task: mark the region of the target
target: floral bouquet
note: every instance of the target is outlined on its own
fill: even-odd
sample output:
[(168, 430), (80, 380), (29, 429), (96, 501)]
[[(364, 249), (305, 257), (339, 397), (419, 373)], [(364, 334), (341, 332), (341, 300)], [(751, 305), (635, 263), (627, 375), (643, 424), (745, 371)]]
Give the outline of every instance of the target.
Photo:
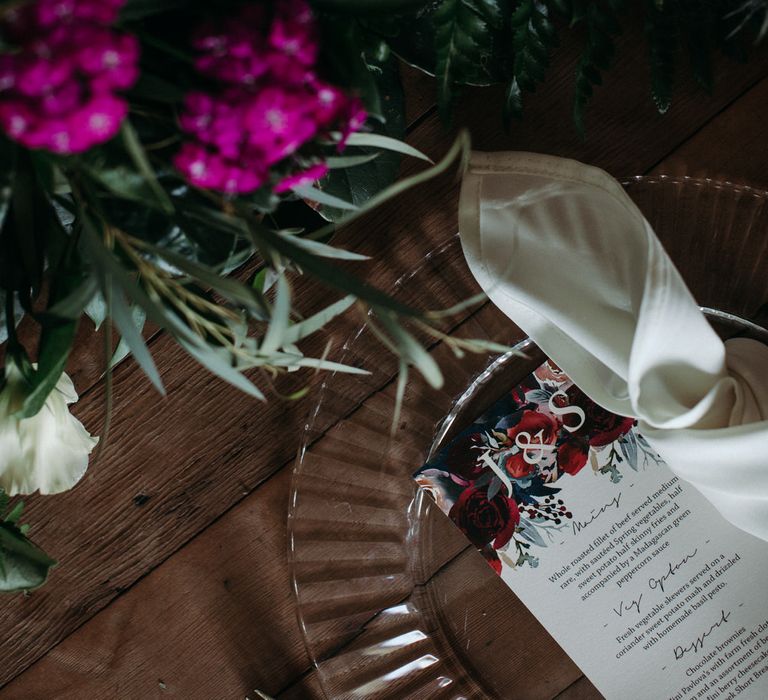
[[(82, 317), (105, 330), (105, 390), (114, 364), (130, 352), (160, 393), (165, 389), (141, 332), (147, 319), (162, 329), (211, 372), (260, 400), (277, 374), (306, 367), (358, 373), (365, 370), (302, 354), (300, 342), (354, 305), (373, 323), (384, 345), (401, 355), (401, 369), (415, 364), (438, 386), (441, 372), (404, 324), (409, 319), (431, 330), (430, 320), (345, 272), (338, 263), (365, 257), (329, 244), (334, 227), (444, 169), (467, 147), (463, 136), (442, 162), (394, 185), (401, 154), (428, 159), (402, 142), (404, 119), (397, 64), (382, 39), (360, 34), (356, 21), (299, 0), (271, 2), (227, 1), (210, 6), (188, 0), (5, 0), (0, 5), (0, 343), (5, 342), (0, 378), (0, 505), (5, 509), (7, 495), (68, 490), (83, 476), (96, 441), (68, 411), (78, 396), (64, 370)], [(52, 561), (25, 538), (17, 505), (0, 525), (0, 590), (29, 589), (42, 582)], [(317, 314), (303, 319), (292, 309), (291, 280), (302, 272), (327, 284), (329, 300)], [(306, 227), (283, 224), (286, 207), (304, 206)], [(28, 332), (16, 331), (24, 315)]]

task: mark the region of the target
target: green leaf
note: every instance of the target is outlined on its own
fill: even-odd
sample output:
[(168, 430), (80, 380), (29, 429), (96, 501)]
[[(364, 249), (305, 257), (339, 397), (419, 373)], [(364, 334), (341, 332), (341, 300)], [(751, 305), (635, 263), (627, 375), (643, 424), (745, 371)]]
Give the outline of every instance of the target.
[(359, 23), (354, 18), (338, 16), (319, 17), (323, 37), (322, 48), (322, 60), (332, 75), (333, 82), (360, 96), (369, 114), (380, 119), (382, 113), (382, 106), (377, 84), (366, 62), (365, 55), (367, 47), (366, 38)]
[(387, 313), (378, 312), (377, 318), (385, 328), (393, 340), (399, 352), (400, 357), (411, 363), (422, 375), (433, 388), (441, 388), (444, 380), (439, 367), (434, 359), (420, 343), (393, 318)]
[[(0, 593), (10, 593), (35, 589), (46, 581), (49, 571), (57, 562), (30, 541), (26, 536), (27, 526), (17, 526), (24, 502), (19, 501), (16, 505), (0, 524)], [(0, 514), (7, 507), (8, 499), (4, 492), (0, 489)]]
[(245, 307), (258, 317), (262, 317), (267, 308), (259, 292), (233, 278), (224, 276), (211, 267), (190, 260), (171, 250), (152, 246), (147, 247), (157, 256), (162, 258), (183, 273), (205, 285), (211, 287), (230, 300)]
[(107, 145), (87, 152), (81, 157), (81, 165), (85, 173), (103, 188), (120, 198), (125, 199), (145, 207), (159, 208), (156, 191), (130, 159), (126, 159), (127, 153), (126, 149), (117, 147), (113, 141)]
[(96, 331), (98, 331), (106, 319), (108, 314), (107, 304), (101, 291), (99, 290), (84, 307), (83, 312), (90, 318), (94, 325)]
[(242, 391), (261, 401), (265, 400), (264, 394), (237, 369), (233, 367), (230, 361), (223, 356), (223, 352), (218, 351), (206, 346), (179, 338), (179, 342), (190, 355), (211, 372)]
[(353, 261), (363, 261), (371, 258), (368, 256), (325, 244), (317, 241), (296, 235), (292, 235), (284, 231), (277, 231), (278, 234), (285, 238), (289, 238), (291, 242), (304, 250), (318, 256), (333, 259)]
[(444, 120), (448, 121), (454, 98), (455, 84), (470, 84), (485, 79), (483, 66), (493, 59), (494, 32), (503, 26), (503, 14), (499, 0), (442, 0), (432, 16), (435, 28), (435, 48), (436, 56), (435, 71), (438, 78), (438, 95), (440, 110)]
[[(350, 134), (346, 142), (348, 146), (367, 146), (396, 152), (423, 160), (432, 163), (433, 161), (427, 156), (417, 149), (400, 140), (381, 134), (357, 132)], [(342, 135), (338, 132), (333, 132), (332, 137), (339, 141)]]
[(34, 160), (29, 151), (19, 151), (9, 213), (3, 225), (3, 248), (4, 268), (3, 275), (6, 288), (12, 287), (22, 292), (22, 304), (30, 291), (34, 297), (39, 290), (45, 265), (46, 248), (56, 232), (52, 230), (57, 224), (56, 216), (38, 175)]
[(513, 78), (508, 87), (504, 116), (506, 123), (511, 116), (520, 117), (522, 109), (522, 91), (533, 92), (538, 84), (544, 80), (545, 72), (549, 66), (551, 50), (558, 45), (557, 32), (549, 16), (549, 9), (546, 3), (541, 0), (522, 0), (512, 14), (510, 21), (512, 32), (512, 43), (514, 51)]
[(121, 126), (121, 135), (128, 154), (137, 170), (145, 180), (149, 188), (153, 193), (160, 208), (167, 213), (172, 213), (174, 208), (170, 198), (160, 184), (137, 135), (129, 120), (126, 119)]
[(312, 186), (305, 185), (292, 188), (293, 192), (302, 198), (339, 209), (348, 210), (355, 210), (359, 208), (355, 205), (342, 199)]
[(577, 66), (574, 105), (574, 123), (579, 134), (583, 137), (585, 133), (584, 112), (593, 92), (593, 86), (600, 84), (602, 71), (611, 68), (615, 53), (614, 37), (619, 34), (621, 30), (615, 13), (626, 10), (626, 0), (614, 0), (606, 4), (591, 2), (585, 5), (584, 13), (576, 13), (575, 22), (583, 17), (586, 35), (584, 48)]
[[(76, 333), (79, 319), (58, 320), (41, 317), (43, 328), (40, 339), (37, 368), (29, 379), (29, 389), (22, 406), (16, 414), (17, 418), (28, 418), (37, 414), (43, 407), (47, 398), (58, 382), (63, 372), (70, 354)], [(60, 271), (53, 279), (50, 302), (53, 306), (70, 296), (81, 280), (80, 274), (68, 271)]]
[(12, 509), (8, 513), (5, 517), (4, 522), (13, 524), (17, 524), (21, 516), (24, 506), (24, 501), (18, 501)]
[(290, 322), (291, 300), (290, 287), (284, 275), (280, 275), (277, 280), (275, 302), (272, 311), (270, 322), (259, 351), (263, 355), (270, 355), (285, 344), (284, 336)]
[[(13, 292), (7, 292), (0, 288), (0, 344), (4, 343), (8, 338), (8, 335), (6, 313), (6, 294), (9, 293), (13, 294)], [(24, 310), (20, 305), (16, 297), (14, 295), (14, 306), (15, 326), (17, 326), (24, 314)]]
[[(109, 366), (114, 368), (118, 364), (130, 354), (131, 350), (129, 344), (122, 335), (109, 361)], [(132, 305), (130, 310), (133, 323), (140, 335), (143, 331), (146, 320), (146, 314), (143, 308), (137, 305)]]
[(656, 0), (647, 0), (646, 27), (646, 34), (649, 51), (649, 59), (651, 75), (651, 90), (653, 99), (659, 112), (663, 114), (668, 110), (671, 105), (679, 40), (677, 21), (673, 8), (667, 3), (659, 7)]
[(161, 395), (165, 395), (165, 390), (156, 366), (133, 317), (131, 310), (123, 295), (123, 291), (119, 285), (113, 281), (105, 280), (106, 285), (111, 284), (111, 289), (109, 293), (110, 315), (134, 358)]
[(334, 318), (342, 314), (354, 304), (356, 300), (354, 296), (349, 295), (330, 305), (307, 319), (292, 325), (285, 330), (282, 337), (283, 345), (287, 345), (294, 344), (323, 328), (329, 322)]
[(80, 283), (75, 285), (71, 292), (51, 305), (46, 311), (45, 316), (68, 320), (77, 320), (83, 312), (91, 303), (99, 288), (98, 279), (94, 276), (87, 276)]
[(722, 27), (721, 15), (715, 7), (716, 3), (702, 3), (698, 0), (678, 0), (678, 23), (679, 31), (683, 36), (687, 48), (691, 69), (695, 79), (707, 92), (711, 92), (713, 87), (712, 51), (719, 43), (718, 34)]
[[(338, 161), (346, 161), (347, 167), (343, 169), (333, 169), (323, 181), (321, 187), (323, 191), (352, 203), (357, 206), (361, 206), (377, 193), (383, 190), (395, 181), (400, 167), (400, 154), (391, 150), (380, 150), (372, 147), (348, 146), (347, 153), (360, 153), (356, 155), (326, 159), (329, 166)], [(376, 78), (382, 98), (384, 122), (374, 123), (373, 128), (381, 135), (399, 140), (405, 137), (405, 118), (404, 97), (396, 58), (390, 54), (390, 59), (378, 67)], [(320, 209), (320, 214), (330, 221), (339, 221), (345, 216), (345, 212), (323, 205)]]
[(6, 139), (0, 135), (0, 170), (0, 230), (2, 227), (6, 216), (9, 210), (12, 198), (13, 190), (13, 183), (15, 174), (16, 152), (16, 148)]
[(376, 152), (357, 156), (339, 156), (326, 158), (325, 162), (330, 170), (351, 168), (369, 163), (379, 157), (380, 153)]

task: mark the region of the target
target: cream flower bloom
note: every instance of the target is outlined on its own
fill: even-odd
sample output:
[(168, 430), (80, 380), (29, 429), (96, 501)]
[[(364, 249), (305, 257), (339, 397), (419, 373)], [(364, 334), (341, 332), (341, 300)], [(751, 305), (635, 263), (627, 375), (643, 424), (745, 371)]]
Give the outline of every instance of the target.
[(71, 380), (64, 372), (39, 413), (33, 417), (22, 419), (13, 417), (25, 398), (25, 383), (20, 371), (12, 361), (6, 361), (6, 383), (0, 394), (0, 486), (8, 495), (29, 494), (38, 490), (42, 494), (54, 494), (70, 489), (81, 479), (87, 469), (89, 456), (98, 441), (87, 432), (79, 420), (70, 414), (68, 405), (77, 401), (78, 397)]

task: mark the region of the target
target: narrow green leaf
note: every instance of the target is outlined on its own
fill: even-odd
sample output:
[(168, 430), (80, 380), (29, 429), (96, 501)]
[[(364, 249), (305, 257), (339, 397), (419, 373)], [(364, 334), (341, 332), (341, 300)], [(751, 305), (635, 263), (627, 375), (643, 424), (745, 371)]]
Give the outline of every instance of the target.
[(4, 517), (4, 522), (8, 523), (17, 524), (21, 516), (24, 506), (24, 501), (18, 501), (10, 512)]
[(369, 260), (370, 256), (357, 253), (306, 238), (290, 234), (284, 231), (277, 231), (279, 235), (289, 238), (291, 242), (306, 251), (320, 257), (342, 260), (353, 261), (362, 261)]
[(270, 322), (260, 348), (260, 353), (264, 355), (270, 355), (285, 343), (284, 336), (290, 321), (291, 299), (290, 287), (284, 275), (280, 275), (277, 281), (275, 302), (273, 306)]
[(96, 332), (100, 329), (107, 317), (108, 311), (106, 302), (100, 290), (97, 290), (97, 292), (84, 307), (83, 312), (90, 318), (94, 325)]
[(438, 365), (434, 359), (420, 343), (394, 319), (385, 312), (376, 316), (392, 338), (398, 348), (400, 356), (406, 359), (417, 368), (427, 382), (434, 388), (441, 388), (444, 380)]
[(245, 285), (233, 278), (223, 276), (208, 266), (190, 260), (172, 250), (149, 245), (146, 247), (156, 255), (164, 259), (183, 273), (205, 285), (209, 286), (232, 301), (242, 305), (260, 317), (268, 310), (260, 294), (252, 288)]
[[(130, 347), (125, 339), (121, 337), (117, 346), (108, 361), (111, 368), (116, 366), (131, 353)], [(146, 319), (146, 314), (141, 306), (133, 305), (130, 310), (133, 323), (139, 333), (142, 334)]]
[(342, 314), (354, 304), (356, 300), (354, 296), (349, 295), (330, 305), (307, 319), (292, 325), (286, 329), (283, 335), (283, 345), (287, 345), (294, 344), (323, 328), (329, 322), (334, 318)]
[[(32, 590), (43, 584), (46, 580), (50, 569), (56, 565), (56, 561), (50, 557), (26, 537), (28, 526), (18, 526), (17, 522), (24, 504), (20, 501), (0, 524), (0, 593), (11, 593)], [(0, 515), (8, 503), (7, 496), (0, 489)]]
[(111, 316), (121, 335), (136, 361), (162, 396), (166, 393), (163, 384), (156, 366), (141, 334), (135, 324), (131, 311), (124, 297), (124, 293), (118, 283), (105, 279), (105, 284), (111, 285), (110, 295), (111, 305)]
[(185, 350), (201, 364), (214, 374), (249, 395), (264, 402), (266, 399), (263, 393), (239, 371), (230, 364), (217, 352), (206, 346), (189, 342), (179, 338), (179, 342)]
[(292, 188), (293, 192), (302, 198), (322, 204), (340, 209), (352, 211), (359, 209), (356, 205), (341, 199), (312, 186), (306, 185)]
[(319, 370), (340, 372), (361, 375), (370, 375), (369, 371), (364, 369), (320, 358), (296, 357), (287, 357), (275, 356), (269, 359), (269, 364), (276, 367), (306, 367), (315, 368)]
[(121, 132), (125, 146), (138, 172), (142, 175), (153, 192), (161, 208), (168, 214), (173, 213), (174, 207), (170, 198), (158, 181), (154, 170), (151, 165), (137, 134), (136, 133), (129, 120), (125, 119), (121, 127)]
[(379, 157), (380, 153), (371, 153), (357, 156), (343, 156), (329, 157), (325, 159), (326, 165), (331, 169), (343, 169), (356, 167), (370, 162)]
[(67, 319), (76, 320), (90, 304), (99, 289), (98, 281), (95, 276), (88, 276), (66, 296), (55, 303), (46, 310), (46, 315), (62, 319)]
[[(43, 407), (47, 398), (58, 382), (64, 370), (74, 341), (79, 319), (53, 322), (45, 320), (40, 339), (37, 369), (31, 374), (29, 390), (22, 406), (16, 414), (18, 418), (28, 418), (37, 414)], [(54, 280), (51, 296), (54, 306), (59, 298), (66, 298), (78, 276), (63, 274)]]
[[(346, 142), (348, 146), (366, 146), (384, 149), (393, 151), (420, 159), (430, 163), (434, 162), (430, 158), (417, 149), (400, 140), (379, 134), (357, 132), (349, 135)], [(331, 136), (337, 141), (341, 139), (341, 134), (335, 131)]]

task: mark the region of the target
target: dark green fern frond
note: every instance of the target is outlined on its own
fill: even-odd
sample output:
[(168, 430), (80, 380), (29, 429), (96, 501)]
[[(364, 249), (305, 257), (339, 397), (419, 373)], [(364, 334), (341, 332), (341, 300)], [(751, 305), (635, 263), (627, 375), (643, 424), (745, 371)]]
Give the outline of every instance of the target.
[(574, 121), (577, 131), (583, 136), (585, 132), (584, 112), (593, 92), (593, 87), (602, 84), (602, 72), (610, 68), (615, 54), (614, 37), (621, 32), (617, 16), (626, 9), (626, 0), (573, 0), (572, 23), (584, 23), (586, 34), (584, 50), (577, 66), (576, 72), (574, 108)]
[(645, 24), (645, 29), (648, 46), (652, 97), (659, 112), (663, 114), (668, 110), (671, 104), (679, 43), (676, 3), (669, 1), (661, 3), (657, 0), (647, 0), (647, 10)]
[(520, 117), (522, 113), (522, 92), (535, 92), (537, 84), (543, 82), (546, 70), (549, 66), (551, 50), (558, 45), (557, 29), (550, 19), (550, 13), (547, 4), (541, 0), (522, 0), (512, 14), (510, 20), (514, 58), (513, 63), (513, 76), (508, 87), (504, 110), (504, 120), (507, 127), (511, 117)]
[(456, 85), (472, 83), (472, 76), (478, 73), (478, 69), (492, 57), (493, 31), (501, 29), (504, 21), (502, 9), (498, 0), (443, 0), (433, 15), (435, 31), (436, 71), (438, 78), (438, 93), (440, 112), (445, 122), (449, 121)]
[(717, 0), (677, 0), (678, 23), (681, 40), (685, 45), (689, 57), (689, 61), (692, 73), (698, 84), (709, 93), (713, 87), (712, 56), (713, 48), (717, 45), (716, 34), (722, 20)]

